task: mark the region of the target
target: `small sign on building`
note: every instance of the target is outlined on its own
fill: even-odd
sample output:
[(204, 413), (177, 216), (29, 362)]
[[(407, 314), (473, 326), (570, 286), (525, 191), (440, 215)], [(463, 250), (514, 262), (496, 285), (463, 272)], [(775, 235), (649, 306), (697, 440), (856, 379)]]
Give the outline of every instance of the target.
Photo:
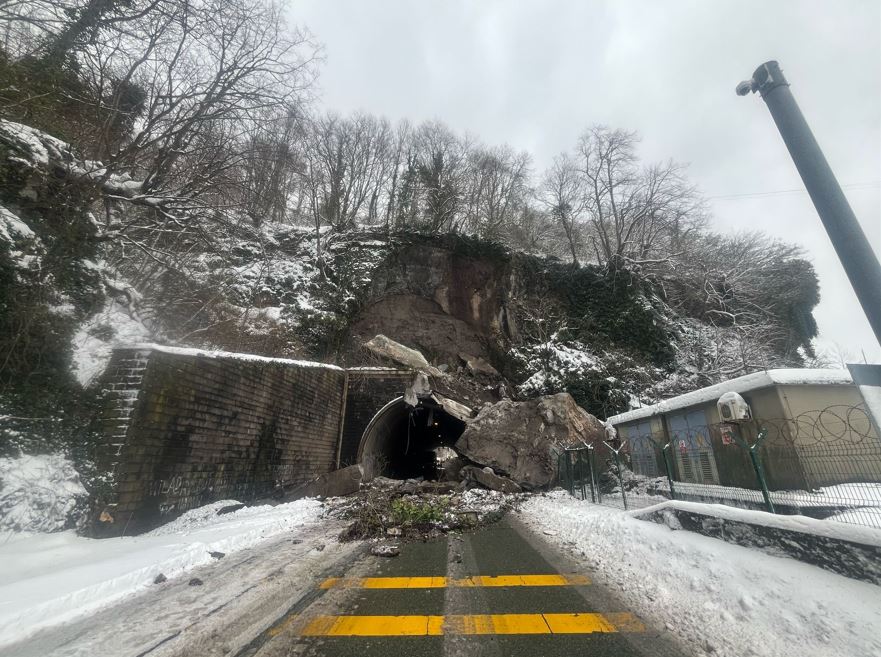
[(732, 425), (728, 424), (721, 424), (720, 429), (721, 441), (723, 445), (731, 445), (736, 443), (736, 436), (735, 432), (737, 428)]

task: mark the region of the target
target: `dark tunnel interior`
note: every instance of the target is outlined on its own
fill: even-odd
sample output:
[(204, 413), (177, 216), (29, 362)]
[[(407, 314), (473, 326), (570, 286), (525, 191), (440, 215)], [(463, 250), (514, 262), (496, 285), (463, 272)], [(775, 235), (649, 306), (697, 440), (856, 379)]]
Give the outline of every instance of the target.
[(447, 448), (451, 448), (462, 434), (466, 425), (432, 402), (422, 402), (416, 409), (407, 405), (401, 399), (387, 407), (376, 417), (363, 438), (361, 460), (375, 476), (380, 475), (397, 479), (404, 479), (422, 477), (428, 480), (437, 480), (442, 472), (441, 462), (452, 453)]

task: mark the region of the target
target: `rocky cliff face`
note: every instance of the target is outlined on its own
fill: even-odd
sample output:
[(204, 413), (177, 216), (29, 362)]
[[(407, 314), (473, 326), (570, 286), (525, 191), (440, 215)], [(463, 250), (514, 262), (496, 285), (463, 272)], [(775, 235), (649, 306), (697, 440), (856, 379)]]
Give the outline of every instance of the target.
[[(385, 251), (376, 263), (346, 336), (351, 351), (379, 333), (421, 351), (433, 364), (465, 368), (471, 356), (488, 361), (514, 384), (530, 381), (524, 394), (546, 394), (567, 390), (572, 383), (583, 388), (572, 392), (582, 404), (590, 395), (603, 405), (618, 383), (618, 370), (649, 376), (641, 367), (668, 367), (673, 355), (672, 318), (644, 281), (623, 273), (610, 273), (593, 266), (575, 268), (553, 260), (509, 252), (498, 246), (459, 236), (427, 237), (413, 234), (384, 236)], [(618, 395), (615, 404), (626, 403), (623, 393)]]
[(354, 341), (369, 340), (373, 335), (384, 334), (397, 341), (417, 348), (438, 364), (444, 363), (453, 366), (463, 364), (463, 354), (488, 358), (487, 341), (503, 342), (517, 339), (516, 326), (510, 306), (515, 284), (511, 261), (486, 256), (463, 254), (447, 246), (426, 241), (407, 244), (393, 251), (375, 272), (366, 302), (352, 323), (351, 334)]

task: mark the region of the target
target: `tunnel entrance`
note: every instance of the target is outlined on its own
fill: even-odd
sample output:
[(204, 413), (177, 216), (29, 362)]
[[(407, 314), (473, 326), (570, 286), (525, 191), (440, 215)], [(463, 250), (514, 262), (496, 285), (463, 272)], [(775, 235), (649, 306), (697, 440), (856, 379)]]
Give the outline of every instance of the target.
[(424, 477), (427, 481), (437, 479), (441, 471), (440, 462), (453, 455), (451, 448), (465, 430), (465, 423), (449, 414), (439, 405), (430, 400), (423, 401), (415, 408), (406, 404), (400, 396), (381, 409), (366, 428), (359, 447), (358, 460), (365, 470), (365, 480), (379, 475), (397, 479)]

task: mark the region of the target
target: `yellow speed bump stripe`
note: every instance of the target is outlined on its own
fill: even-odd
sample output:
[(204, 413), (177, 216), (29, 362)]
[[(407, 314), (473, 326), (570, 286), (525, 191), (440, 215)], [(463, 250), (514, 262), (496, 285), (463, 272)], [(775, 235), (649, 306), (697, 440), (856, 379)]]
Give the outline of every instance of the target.
[(520, 575), (476, 576), (459, 579), (451, 579), (444, 577), (379, 577), (357, 578), (330, 578), (321, 583), (320, 588), (327, 589), (338, 587), (347, 588), (386, 589), (439, 588), (452, 587), (525, 587), (548, 586), (568, 586), (587, 585), (591, 583), (588, 577), (580, 575), (543, 574), (545, 575)]
[(443, 634), (443, 616), (319, 616), (308, 623), (300, 633), (305, 636), (416, 636), (439, 635)]
[(581, 634), (625, 632), (645, 632), (645, 627), (639, 619), (628, 612), (607, 614), (591, 613), (505, 614), (434, 616), (318, 616), (307, 623), (299, 633), (305, 636), (417, 636), (443, 635)]

